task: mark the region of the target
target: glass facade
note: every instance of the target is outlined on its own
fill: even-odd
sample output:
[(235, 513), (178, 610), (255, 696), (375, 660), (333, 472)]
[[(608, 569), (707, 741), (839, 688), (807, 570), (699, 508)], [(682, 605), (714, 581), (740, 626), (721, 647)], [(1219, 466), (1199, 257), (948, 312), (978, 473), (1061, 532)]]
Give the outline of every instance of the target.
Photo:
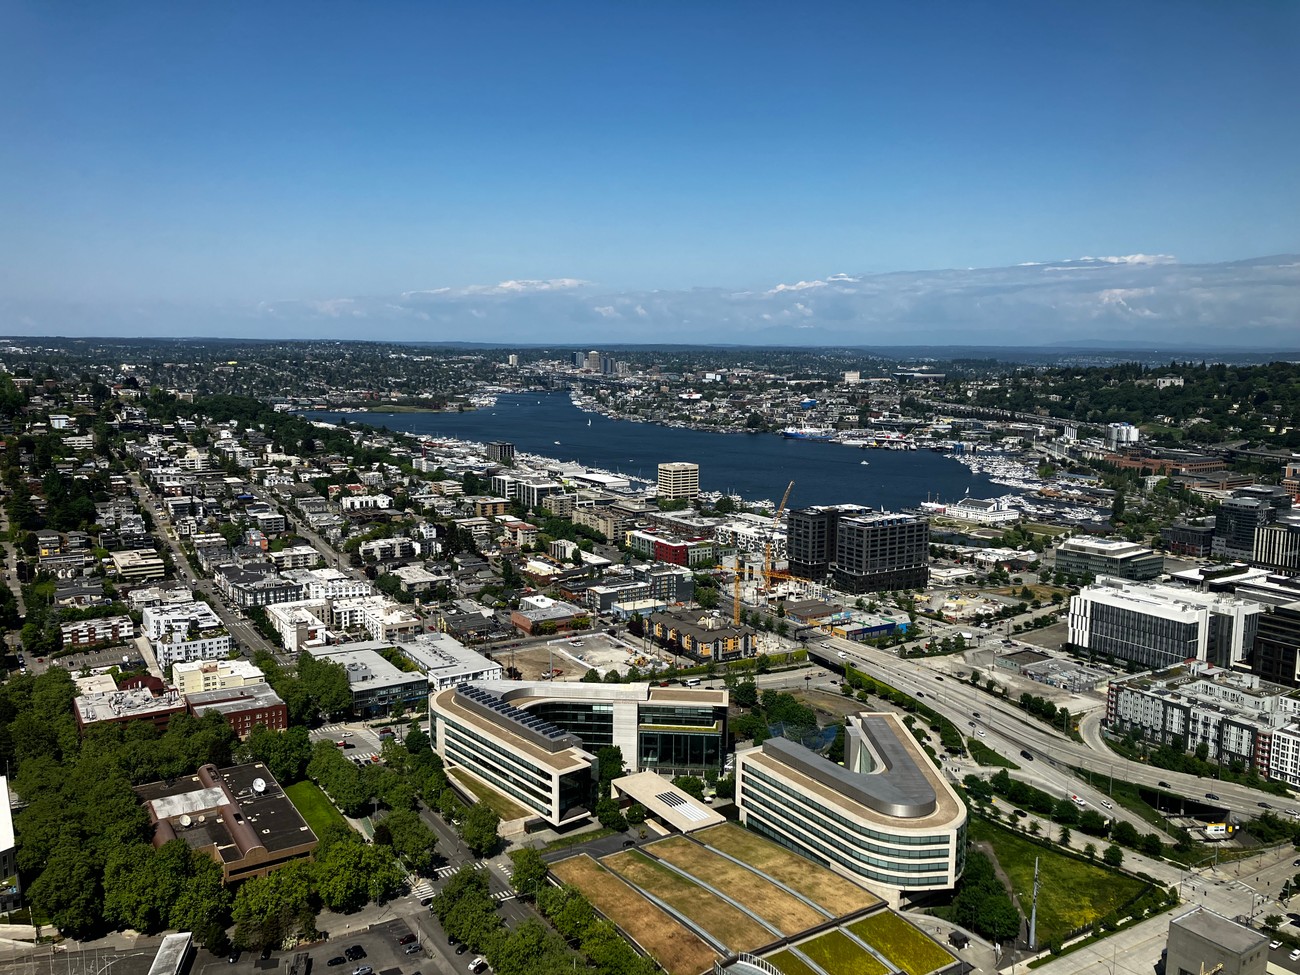
[[(919, 835), (875, 831), (814, 801), (809, 795), (749, 765), (742, 771), (740, 798), (747, 826), (826, 865), (837, 865), (853, 874), (895, 887), (949, 887), (964, 867), (965, 823), (953, 834)], [(956, 859), (956, 871), (950, 880), (949, 869), (950, 852)], [(785, 830), (799, 835), (798, 843), (785, 835)]]
[(614, 705), (609, 703), (602, 703), (567, 701), (548, 701), (527, 707), (529, 713), (548, 720), (566, 731), (578, 735), (587, 750), (594, 752), (600, 748), (613, 746)]

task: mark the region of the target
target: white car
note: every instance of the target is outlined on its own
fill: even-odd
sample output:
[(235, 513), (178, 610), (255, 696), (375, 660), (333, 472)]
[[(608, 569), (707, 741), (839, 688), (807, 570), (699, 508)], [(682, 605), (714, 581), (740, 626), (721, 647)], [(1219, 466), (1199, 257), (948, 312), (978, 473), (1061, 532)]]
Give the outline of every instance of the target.
[(1288, 956), (1289, 960), (1293, 961), (1300, 960), (1300, 947), (1292, 951)]

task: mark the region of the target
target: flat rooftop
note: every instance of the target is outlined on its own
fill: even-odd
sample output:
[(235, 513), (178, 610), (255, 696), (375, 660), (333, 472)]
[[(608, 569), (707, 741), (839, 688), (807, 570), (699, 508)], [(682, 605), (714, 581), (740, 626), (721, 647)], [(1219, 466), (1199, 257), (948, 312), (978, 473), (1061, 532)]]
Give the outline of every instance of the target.
[(557, 774), (562, 774), (589, 767), (594, 761), (594, 755), (585, 751), (574, 736), (574, 742), (560, 750), (552, 751), (536, 743), (523, 727), (507, 720), (490, 719), (483, 710), (474, 708), (462, 695), (465, 684), (439, 692), (431, 697), (431, 706), (480, 733), (500, 741), (519, 754)]
[(1197, 907), (1170, 921), (1170, 929), (1179, 928), (1188, 930), (1202, 938), (1222, 946), (1229, 952), (1241, 954), (1268, 942), (1269, 936), (1249, 928), (1203, 907)]
[(403, 672), (380, 655), (377, 651), (392, 645), (385, 642), (368, 641), (364, 643), (339, 646), (308, 647), (306, 651), (314, 657), (336, 663), (344, 667), (353, 690), (403, 686), (414, 683), (428, 683), (423, 674)]
[(645, 807), (650, 814), (682, 833), (688, 833), (725, 823), (725, 818), (710, 807), (672, 784), (669, 780), (652, 771), (645, 771), (622, 777), (613, 780), (612, 787), (615, 793), (628, 796)]

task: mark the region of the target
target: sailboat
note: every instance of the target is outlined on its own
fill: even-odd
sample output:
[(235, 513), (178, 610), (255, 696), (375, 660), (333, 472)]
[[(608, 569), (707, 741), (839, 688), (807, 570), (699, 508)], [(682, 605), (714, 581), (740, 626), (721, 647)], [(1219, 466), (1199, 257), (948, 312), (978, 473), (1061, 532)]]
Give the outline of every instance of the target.
[(591, 419), (589, 419), (587, 425), (589, 428), (592, 424), (592, 423)]

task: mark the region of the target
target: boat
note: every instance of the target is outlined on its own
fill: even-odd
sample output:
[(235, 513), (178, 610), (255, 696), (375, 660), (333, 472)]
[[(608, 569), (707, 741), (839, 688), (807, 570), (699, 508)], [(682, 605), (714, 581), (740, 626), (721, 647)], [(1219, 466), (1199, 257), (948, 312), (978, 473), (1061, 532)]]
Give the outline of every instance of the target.
[(554, 445), (561, 445), (561, 442), (559, 441), (553, 441)]
[(592, 423), (591, 419), (589, 419), (587, 425), (589, 428), (592, 424)]
[(869, 465), (869, 461), (865, 460), (860, 461), (860, 466), (867, 466)]
[(835, 432), (829, 428), (803, 425), (798, 427), (792, 426), (781, 429), (781, 436), (788, 439), (806, 440), (823, 442), (832, 440)]

